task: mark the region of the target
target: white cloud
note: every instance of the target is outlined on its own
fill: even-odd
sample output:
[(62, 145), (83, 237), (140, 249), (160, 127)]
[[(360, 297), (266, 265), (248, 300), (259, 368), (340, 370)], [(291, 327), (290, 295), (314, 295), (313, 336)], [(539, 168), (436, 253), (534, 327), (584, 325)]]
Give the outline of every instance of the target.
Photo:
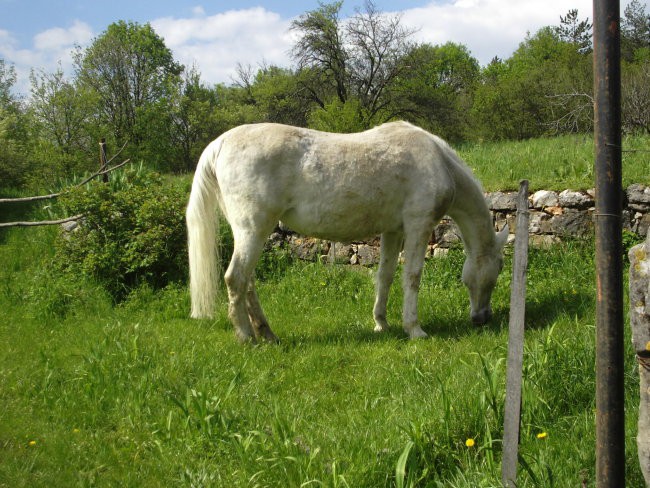
[(206, 12), (202, 5), (197, 5), (199, 6), (195, 6), (192, 10), (193, 15), (198, 16), (204, 16)]
[(242, 10), (233, 10), (213, 15), (190, 18), (161, 18), (150, 22), (156, 32), (164, 38), (166, 44), (174, 53), (177, 60), (187, 66), (197, 65), (204, 79), (211, 83), (229, 82), (235, 74), (235, 68), (238, 63), (255, 65), (262, 62), (284, 66), (290, 63), (288, 52), (292, 44), (289, 31), (290, 21), (283, 19), (277, 14), (259, 7)]
[(76, 44), (80, 45), (84, 45), (90, 42), (93, 37), (93, 32), (89, 25), (78, 20), (74, 20), (73, 25), (66, 29), (58, 27), (47, 30), (38, 34), (34, 38), (34, 47), (36, 51), (51, 52), (55, 52), (63, 50), (68, 50)]
[(448, 3), (431, 3), (424, 7), (407, 10), (403, 12), (402, 22), (406, 25), (419, 29), (415, 37), (420, 42), (440, 44), (450, 41), (465, 44), (481, 64), (486, 64), (495, 56), (502, 58), (508, 58), (529, 33), (533, 33), (542, 27), (548, 25), (559, 25), (560, 15), (565, 15), (569, 9), (577, 8), (581, 18), (588, 17), (592, 19), (592, 0), (574, 0), (568, 5), (565, 0), (523, 1), (517, 0), (456, 0)]
[(29, 81), (29, 74), (31, 70), (42, 70), (46, 72), (55, 72), (59, 64), (67, 75), (71, 75), (73, 66), (72, 53), (76, 45), (84, 46), (88, 44), (93, 36), (92, 28), (87, 24), (76, 19), (69, 28), (53, 28), (34, 35), (32, 48), (18, 48), (18, 41), (7, 31), (0, 30), (0, 57), (15, 66), (17, 75), (16, 91), (23, 94), (27, 94), (30, 88)]
[[(296, 35), (289, 31), (291, 19), (283, 19), (277, 14), (261, 7), (237, 10), (206, 16), (203, 7), (196, 7), (193, 18), (163, 18), (152, 21), (152, 25), (173, 51), (177, 59), (188, 67), (195, 63), (208, 83), (229, 82), (234, 74), (237, 63), (256, 65), (263, 62), (285, 66), (291, 65), (289, 53)], [(464, 0), (441, 1), (435, 0), (422, 7), (401, 11), (403, 25), (417, 29), (415, 40), (439, 45), (449, 41), (465, 44), (481, 64), (485, 65), (495, 56), (508, 58), (528, 34), (546, 25), (558, 25), (560, 15), (565, 15), (570, 8), (577, 8), (581, 18), (592, 17), (592, 0), (574, 0), (569, 7), (565, 0)]]
[[(291, 66), (289, 52), (295, 40), (296, 33), (290, 31), (291, 19), (284, 19), (278, 14), (261, 7), (235, 10), (209, 15), (203, 6), (197, 4), (190, 12), (187, 18), (166, 17), (152, 20), (151, 24), (172, 51), (177, 60), (187, 66), (196, 65), (207, 83), (231, 82), (237, 63), (255, 66), (262, 63)], [(565, 15), (570, 8), (577, 8), (581, 18), (592, 17), (592, 0), (574, 0), (568, 5), (564, 0), (433, 0), (425, 6), (402, 11), (402, 24), (418, 29), (415, 37), (416, 41), (438, 44), (450, 41), (465, 44), (481, 64), (487, 64), (495, 55), (504, 58), (509, 57), (527, 35), (546, 25), (558, 25), (560, 15)], [(75, 45), (87, 46), (95, 35), (89, 24), (76, 19), (67, 27), (54, 27), (39, 33), (33, 37), (33, 45), (28, 48), (21, 47), (10, 31), (0, 29), (0, 58), (15, 65), (19, 77), (18, 90), (24, 93), (29, 91), (28, 73), (33, 68), (53, 72), (59, 62), (66, 73), (71, 74), (72, 66), (71, 53)], [(622, 11), (631, 0), (623, 0), (620, 5)]]

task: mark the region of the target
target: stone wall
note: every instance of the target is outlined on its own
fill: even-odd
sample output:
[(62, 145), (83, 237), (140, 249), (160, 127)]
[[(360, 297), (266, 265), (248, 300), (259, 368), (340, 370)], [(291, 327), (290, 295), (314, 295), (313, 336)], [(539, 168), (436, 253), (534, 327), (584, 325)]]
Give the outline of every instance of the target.
[[(529, 206), (530, 214), (529, 223), (530, 243), (534, 246), (549, 246), (567, 238), (582, 238), (593, 235), (594, 190), (580, 191), (565, 190), (560, 192), (541, 190), (529, 195)], [(271, 237), (269, 244), (274, 247), (287, 246), (298, 258), (307, 260), (327, 259), (341, 263), (367, 265), (377, 264), (379, 256), (379, 239), (375, 238), (367, 242), (335, 243), (333, 251), (331, 242), (297, 235), (281, 225)], [(650, 187), (639, 184), (631, 184), (624, 192), (623, 228), (642, 237), (647, 236), (650, 225)], [(501, 192), (486, 193), (486, 200), (493, 216), (495, 228), (501, 229), (507, 222), (513, 239), (516, 226), (516, 200), (517, 192)], [(430, 239), (428, 256), (444, 255), (450, 247), (460, 241), (460, 234), (455, 224), (450, 219), (443, 219), (435, 229)]]

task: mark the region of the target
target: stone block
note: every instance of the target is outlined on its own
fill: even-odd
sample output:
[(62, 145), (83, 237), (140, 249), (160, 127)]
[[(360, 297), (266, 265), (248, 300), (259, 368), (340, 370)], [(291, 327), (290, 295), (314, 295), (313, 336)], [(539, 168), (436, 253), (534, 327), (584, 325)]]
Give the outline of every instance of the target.
[(559, 205), (566, 208), (585, 209), (594, 206), (594, 200), (589, 194), (585, 192), (573, 191), (568, 189), (563, 191), (559, 194)]
[(640, 184), (632, 184), (627, 188), (626, 193), (627, 200), (631, 204), (643, 205), (645, 207), (650, 207), (650, 187)]
[(499, 211), (512, 211), (516, 210), (516, 206), (517, 192), (504, 192), (496, 191), (498, 192), (489, 193), (486, 197), (486, 201), (490, 210)]
[(557, 207), (559, 204), (559, 200), (558, 195), (555, 191), (539, 190), (533, 194), (530, 198), (531, 203), (533, 208), (542, 209), (548, 207)]
[(590, 212), (583, 210), (570, 209), (565, 209), (563, 214), (552, 217), (550, 225), (552, 234), (562, 237), (585, 237), (593, 233), (594, 229), (593, 220)]
[(379, 263), (380, 249), (379, 247), (369, 245), (365, 244), (360, 244), (357, 249), (357, 253), (359, 264), (366, 266), (370, 266)]

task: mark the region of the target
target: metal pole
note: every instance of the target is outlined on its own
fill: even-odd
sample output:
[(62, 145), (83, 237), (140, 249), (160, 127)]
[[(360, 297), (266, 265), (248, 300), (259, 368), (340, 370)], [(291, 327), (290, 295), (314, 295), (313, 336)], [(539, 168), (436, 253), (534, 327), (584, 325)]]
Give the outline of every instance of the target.
[(618, 0), (594, 0), (594, 78), (595, 112), (596, 234), (596, 276), (597, 284), (596, 336), (596, 480), (598, 488), (619, 488), (625, 486), (624, 416), (623, 305), (622, 260), (622, 196), (620, 86), (620, 5)]

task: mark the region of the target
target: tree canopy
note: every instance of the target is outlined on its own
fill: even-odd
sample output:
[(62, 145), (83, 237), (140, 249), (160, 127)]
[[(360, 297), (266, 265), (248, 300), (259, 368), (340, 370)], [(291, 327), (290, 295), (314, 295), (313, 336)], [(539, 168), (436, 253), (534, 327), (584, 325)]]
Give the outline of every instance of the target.
[[(404, 26), (399, 15), (384, 15), (371, 0), (367, 0), (347, 19), (341, 18), (342, 1), (326, 2), (296, 18), (291, 27), (296, 35), (291, 66), (239, 64), (235, 82), (210, 86), (202, 82), (199, 67), (183, 67), (150, 24), (121, 21), (109, 25), (88, 47), (76, 49), (74, 73), (32, 71), (30, 97), (24, 100), (13, 93), (17, 75), (13, 67), (0, 58), (0, 177), (3, 188), (66, 178), (95, 167), (96, 141), (104, 137), (115, 150), (128, 141), (127, 156), (159, 170), (177, 172), (192, 171), (201, 151), (209, 141), (230, 128), (245, 123), (269, 121), (341, 132), (358, 131), (394, 119), (409, 120), (452, 141), (526, 138), (592, 130), (592, 76), (591, 21), (572, 8), (556, 24), (528, 34), (508, 59), (495, 58), (483, 67), (464, 44), (448, 42), (438, 45), (414, 42), (414, 32)], [(625, 9), (621, 24), (623, 63), (623, 122), (625, 131), (650, 133), (650, 18), (643, 3), (633, 0)]]

